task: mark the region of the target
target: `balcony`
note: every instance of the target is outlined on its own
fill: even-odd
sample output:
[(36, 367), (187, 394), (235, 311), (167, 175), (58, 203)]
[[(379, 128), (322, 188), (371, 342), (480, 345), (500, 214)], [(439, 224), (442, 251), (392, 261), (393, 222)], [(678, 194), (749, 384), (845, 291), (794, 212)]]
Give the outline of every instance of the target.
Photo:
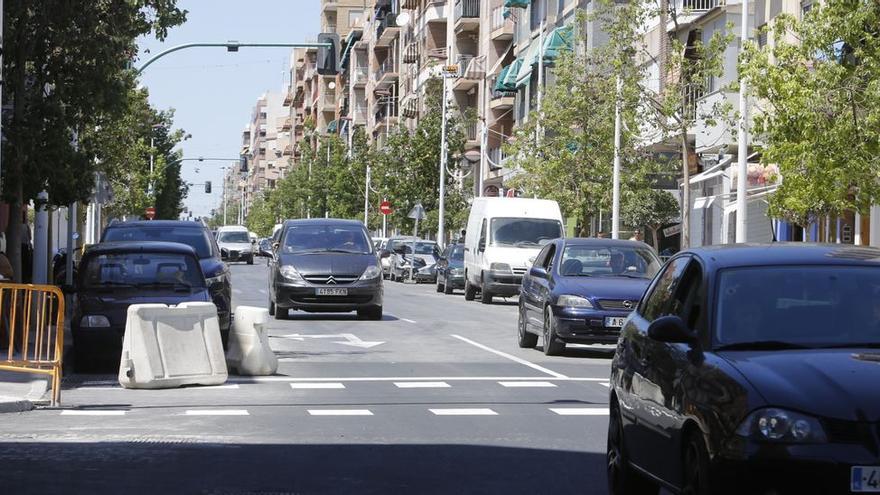
[(294, 144), (289, 144), (284, 147), (284, 149), (282, 153), (283, 156), (292, 156), (293, 154), (294, 148)]
[[(677, 16), (677, 20), (680, 27), (691, 23), (708, 12), (716, 8), (726, 6), (726, 0), (675, 0), (670, 7), (674, 10)], [(670, 16), (667, 26), (667, 30), (672, 30), (676, 27)]]
[(398, 80), (398, 73), (395, 61), (390, 57), (383, 61), (376, 73), (376, 89), (384, 89), (393, 84)]
[(314, 62), (309, 62), (306, 64), (306, 68), (304, 74), (304, 79), (307, 80), (311, 79), (315, 76), (316, 72), (316, 63)]
[(335, 113), (337, 109), (337, 95), (334, 93), (328, 93), (324, 94), (321, 100), (321, 111), (329, 113)]
[(404, 49), (403, 56), (403, 62), (411, 64), (418, 62), (419, 56), (418, 43), (412, 42), (408, 43)]
[(334, 12), (338, 10), (339, 2), (335, 0), (323, 0), (321, 7), (321, 13), (330, 12)]
[(459, 67), (459, 77), (453, 81), (453, 91), (468, 91), (477, 86), (485, 74), (486, 69), (485, 66), (486, 56), (460, 55), (457, 59), (457, 63)]
[(505, 19), (503, 15), (505, 8), (503, 7), (497, 7), (492, 11), (491, 36), (492, 41), (500, 41), (512, 39), (514, 34), (514, 21), (510, 18)]
[(394, 125), (397, 121), (397, 102), (393, 100), (389, 102), (382, 102), (377, 104), (377, 110), (374, 115), (374, 119), (376, 127)]
[(292, 126), (292, 119), (289, 117), (283, 117), (278, 119), (278, 123), (277, 126), (280, 130), (284, 131), (288, 131), (291, 130)]
[(454, 14), (455, 24), (454, 29), (456, 33), (478, 31), (480, 23), (480, 0), (456, 0)]
[(356, 67), (351, 75), (353, 82), (355, 88), (363, 88), (366, 84), (368, 77), (368, 69), (365, 67)]
[(378, 23), (376, 30), (375, 45), (378, 48), (384, 48), (390, 46), (392, 40), (398, 36), (400, 29), (396, 23), (397, 15), (392, 13), (387, 13)]
[(490, 107), (493, 110), (508, 110), (514, 106), (516, 92), (502, 91), (494, 91), (491, 98)]
[(438, 22), (446, 22), (448, 17), (447, 2), (446, 0), (430, 0), (426, 6), (423, 14), (423, 18), (427, 23)]
[(285, 92), (285, 96), (283, 102), (283, 107), (288, 107), (292, 105), (293, 99), (292, 90), (291, 92), (289, 88), (288, 91)]
[(367, 116), (368, 114), (366, 105), (359, 105), (354, 108), (352, 115), (352, 125), (365, 125), (367, 122)]
[(466, 124), (465, 129), (464, 127), (466, 140), (465, 145), (465, 150), (471, 149), (478, 148), (480, 144), (479, 141), (478, 122), (475, 122), (470, 124)]
[(409, 10), (417, 9), (419, 6), (419, 0), (401, 0), (400, 4), (401, 8), (406, 9), (411, 9)]

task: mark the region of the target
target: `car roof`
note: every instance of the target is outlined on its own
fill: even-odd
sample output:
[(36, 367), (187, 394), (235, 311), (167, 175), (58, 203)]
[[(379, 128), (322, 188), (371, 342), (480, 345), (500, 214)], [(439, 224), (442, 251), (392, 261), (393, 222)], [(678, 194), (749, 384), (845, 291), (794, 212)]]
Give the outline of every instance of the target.
[(578, 238), (569, 238), (559, 239), (564, 245), (606, 247), (634, 247), (652, 249), (648, 245), (640, 241), (636, 241), (617, 239), (595, 238), (576, 237)]
[(284, 222), (284, 226), (299, 225), (342, 225), (363, 226), (363, 222), (356, 220), (329, 218), (316, 218), (314, 219), (297, 219), (287, 220)]
[(766, 244), (740, 244), (694, 248), (684, 251), (698, 257), (709, 267), (716, 269), (732, 267), (786, 265), (856, 265), (880, 267), (880, 249), (872, 247), (832, 244), (819, 244), (796, 242), (778, 242)]
[(115, 222), (110, 224), (107, 228), (121, 228), (144, 227), (152, 227), (156, 228), (167, 227), (184, 227), (206, 229), (206, 228), (202, 223), (193, 221), (171, 220), (135, 220), (131, 221)]
[(198, 258), (196, 251), (191, 246), (184, 244), (171, 242), (151, 241), (114, 241), (112, 242), (103, 242), (90, 246), (86, 251), (85, 255), (94, 255), (118, 253), (162, 253), (191, 255)]

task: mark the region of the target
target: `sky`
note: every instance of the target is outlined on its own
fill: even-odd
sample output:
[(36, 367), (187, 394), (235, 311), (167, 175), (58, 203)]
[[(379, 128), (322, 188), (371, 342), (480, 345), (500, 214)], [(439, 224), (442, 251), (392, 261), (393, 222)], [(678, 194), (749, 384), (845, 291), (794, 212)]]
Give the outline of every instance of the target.
[[(241, 133), (251, 116), (251, 112), (258, 97), (268, 90), (279, 91), (288, 83), (290, 48), (242, 48), (236, 53), (229, 53), (224, 47), (190, 48), (169, 54), (150, 65), (141, 76), (141, 83), (149, 90), (151, 102), (157, 109), (175, 109), (174, 125), (192, 136), (180, 145), (184, 158), (212, 157), (237, 159), (241, 146)], [(245, 42), (313, 42), (320, 29), (320, 0), (178, 0), (178, 6), (188, 11), (186, 23), (171, 30), (166, 40), (160, 43), (153, 37), (139, 39), (140, 57), (138, 67), (150, 57), (172, 46), (193, 42), (224, 42), (230, 40)], [(184, 181), (195, 184), (212, 183), (212, 193), (206, 195), (204, 185), (193, 185), (184, 204), (194, 216), (209, 216), (211, 208), (222, 208), (222, 167), (233, 162), (185, 160), (182, 172)]]

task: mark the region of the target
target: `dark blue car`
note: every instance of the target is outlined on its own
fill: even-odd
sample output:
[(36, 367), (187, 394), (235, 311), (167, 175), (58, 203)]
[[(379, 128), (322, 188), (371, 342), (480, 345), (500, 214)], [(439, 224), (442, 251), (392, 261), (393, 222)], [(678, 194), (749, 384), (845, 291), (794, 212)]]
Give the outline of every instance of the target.
[(553, 240), (541, 250), (529, 272), (523, 276), (519, 301), (518, 342), (520, 347), (535, 347), (539, 335), (543, 336), (543, 349), (546, 355), (558, 355), (564, 350), (566, 343), (595, 344), (615, 344), (625, 319), (636, 306), (650, 281), (661, 266), (659, 259), (649, 246), (641, 242), (590, 238), (570, 238)]

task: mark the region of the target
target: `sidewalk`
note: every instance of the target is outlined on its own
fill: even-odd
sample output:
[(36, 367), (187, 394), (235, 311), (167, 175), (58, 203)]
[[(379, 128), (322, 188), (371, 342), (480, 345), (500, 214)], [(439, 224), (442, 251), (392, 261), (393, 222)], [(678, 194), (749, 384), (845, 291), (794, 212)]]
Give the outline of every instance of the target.
[(38, 405), (46, 405), (50, 403), (50, 397), (48, 391), (48, 378), (35, 374), (4, 371), (0, 371), (0, 413), (29, 411)]

